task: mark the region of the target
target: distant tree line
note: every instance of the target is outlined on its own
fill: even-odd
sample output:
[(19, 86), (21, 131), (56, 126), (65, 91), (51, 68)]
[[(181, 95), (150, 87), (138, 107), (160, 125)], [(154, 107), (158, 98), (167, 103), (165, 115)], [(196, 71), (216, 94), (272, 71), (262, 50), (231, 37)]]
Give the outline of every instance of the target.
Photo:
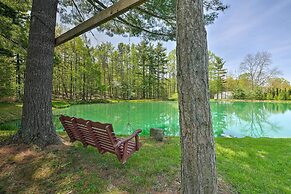
[(266, 100), (291, 100), (291, 87), (290, 82), (283, 78), (279, 77), (281, 73), (277, 68), (271, 68), (272, 63), (271, 58), (271, 54), (267, 52), (259, 52), (254, 55), (250, 54), (246, 56), (240, 66), (241, 74), (236, 78), (228, 76), (226, 80), (227, 86), (228, 91), (232, 91), (234, 98), (239, 99)]
[(53, 93), (56, 98), (60, 98), (74, 100), (88, 100), (104, 98), (119, 99), (142, 99), (167, 98), (176, 92), (176, 86), (175, 77), (176, 73), (175, 64), (171, 58), (174, 53), (167, 54), (166, 50), (161, 43), (154, 44), (146, 41), (143, 41), (138, 44), (130, 44), (119, 43), (116, 49), (111, 43), (105, 42), (93, 48), (90, 44), (81, 38), (76, 38), (68, 43), (56, 48), (55, 57), (53, 87)]
[[(170, 98), (177, 95), (176, 66), (176, 50), (168, 53), (161, 43), (154, 44), (148, 41), (143, 41), (138, 44), (130, 44), (120, 43), (116, 48), (110, 43), (103, 43), (96, 46), (92, 46), (86, 37), (79, 37), (57, 48), (55, 54), (53, 85), (53, 94), (55, 98), (75, 100), (86, 100), (115, 98), (116, 99), (151, 99), (158, 98), (163, 99)], [(227, 61), (209, 51), (209, 76), (210, 98), (226, 98), (230, 97), (225, 93), (231, 93), (233, 99), (272, 100), (291, 100), (291, 88), (290, 84), (286, 79), (279, 77), (280, 73), (277, 69), (272, 68), (271, 54), (267, 52), (259, 52), (254, 55), (250, 54), (245, 57), (240, 66), (240, 74), (237, 76), (230, 75), (224, 66)], [(0, 58), (0, 98), (13, 96), (16, 100), (21, 101), (23, 96), (23, 86), (27, 43), (28, 23), (28, 14), (23, 14), (29, 7), (29, 5), (21, 7), (15, 3), (8, 6), (0, 4), (1, 11)], [(15, 11), (20, 9), (24, 12)]]
[[(56, 48), (55, 56), (53, 82), (53, 92), (54, 98), (73, 100), (116, 99), (166, 99), (177, 95), (176, 66), (176, 50), (168, 53), (161, 43), (154, 44), (147, 41), (143, 41), (138, 44), (130, 44), (120, 43), (116, 48), (110, 43), (103, 43), (94, 47), (84, 38), (79, 37), (61, 46)], [(271, 55), (266, 52), (260, 52), (255, 55), (247, 55), (242, 63), (240, 67), (241, 73), (237, 76), (233, 76), (229, 74), (224, 66), (226, 61), (222, 58), (209, 51), (209, 77), (210, 97), (223, 99), (230, 97), (224, 93), (230, 92), (233, 99), (266, 100), (291, 100), (291, 88), (290, 84), (286, 79), (278, 77), (281, 73), (276, 69), (270, 69), (271, 63)], [(25, 52), (18, 52), (17, 48), (12, 56), (0, 55), (1, 69), (0, 67), (1, 78), (0, 97), (9, 96), (14, 96), (20, 101), (23, 95), (23, 74), (25, 67)]]
[(285, 79), (280, 77), (280, 71), (276, 68), (271, 68), (272, 63), (271, 58), (271, 54), (267, 52), (259, 52), (254, 55), (248, 54), (244, 59), (240, 65), (240, 73), (238, 76), (234, 76), (227, 73), (227, 71), (224, 66), (225, 62), (221, 57), (217, 56), (213, 53), (209, 52), (209, 71), (210, 93), (211, 98), (230, 98), (227, 94), (222, 93), (231, 93), (231, 98), (236, 99), (263, 100), (291, 100), (291, 86), (289, 81)]

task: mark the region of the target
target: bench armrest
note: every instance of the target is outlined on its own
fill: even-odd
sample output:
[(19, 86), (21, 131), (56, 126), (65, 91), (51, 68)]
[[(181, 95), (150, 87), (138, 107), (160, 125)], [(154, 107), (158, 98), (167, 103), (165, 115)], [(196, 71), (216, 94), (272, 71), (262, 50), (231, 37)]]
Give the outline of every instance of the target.
[(123, 139), (120, 141), (115, 145), (114, 146), (115, 148), (118, 147), (126, 142), (127, 142), (135, 137), (136, 143), (137, 145), (138, 143), (138, 134), (142, 132), (142, 131), (143, 130), (139, 129), (137, 130), (130, 136), (124, 139)]

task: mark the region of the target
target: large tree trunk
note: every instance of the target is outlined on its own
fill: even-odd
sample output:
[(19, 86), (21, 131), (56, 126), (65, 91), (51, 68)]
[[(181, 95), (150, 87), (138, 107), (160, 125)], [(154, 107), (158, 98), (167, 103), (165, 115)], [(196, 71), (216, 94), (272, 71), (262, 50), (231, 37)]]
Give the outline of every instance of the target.
[(207, 41), (206, 33), (203, 16), (203, 0), (177, 0), (177, 75), (179, 98), (179, 111), (180, 117), (181, 139), (182, 160), (181, 167), (181, 193), (217, 193), (217, 184), (215, 160), (215, 150), (212, 127), (209, 99), (208, 76), (208, 64)]
[(17, 137), (25, 143), (30, 144), (35, 144), (42, 147), (52, 144), (56, 144), (61, 142), (56, 134), (52, 120), (52, 86), (53, 64), (53, 60), (55, 33), (57, 0), (34, 0), (32, 7), (28, 50), (27, 65), (25, 75), (25, 81), (23, 105), (23, 111), (21, 127)]

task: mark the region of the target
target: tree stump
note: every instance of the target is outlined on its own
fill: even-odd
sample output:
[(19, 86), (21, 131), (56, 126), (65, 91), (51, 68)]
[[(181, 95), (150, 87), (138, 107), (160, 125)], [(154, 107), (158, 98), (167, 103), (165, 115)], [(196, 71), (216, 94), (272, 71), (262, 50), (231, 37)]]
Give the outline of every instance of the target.
[(163, 129), (155, 128), (151, 128), (150, 131), (150, 137), (156, 140), (157, 141), (163, 141), (164, 137), (164, 131)]

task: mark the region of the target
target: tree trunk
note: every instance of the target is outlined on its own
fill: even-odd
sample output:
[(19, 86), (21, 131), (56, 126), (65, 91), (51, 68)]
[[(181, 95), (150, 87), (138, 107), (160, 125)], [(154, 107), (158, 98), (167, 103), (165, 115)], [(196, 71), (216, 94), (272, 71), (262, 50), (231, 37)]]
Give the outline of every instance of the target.
[(142, 77), (143, 83), (142, 94), (142, 98), (145, 99), (146, 97), (146, 90), (145, 75), (145, 60), (142, 55)]
[(181, 193), (217, 193), (217, 184), (215, 160), (215, 149), (213, 135), (209, 101), (208, 70), (208, 64), (207, 41), (206, 33), (203, 16), (203, 0), (177, 0), (177, 75), (179, 98), (179, 105), (180, 123), (182, 159), (181, 164)]
[(52, 120), (52, 86), (53, 64), (53, 58), (55, 34), (57, 0), (34, 0), (32, 7), (30, 28), (27, 65), (25, 75), (24, 100), (23, 101), (23, 112), (21, 124), (21, 128), (16, 137), (27, 144), (35, 144), (42, 147), (52, 144), (57, 144), (61, 142), (55, 131)]
[(21, 101), (21, 84), (20, 69), (20, 57), (18, 53), (16, 56), (16, 97), (17, 101)]
[(71, 59), (70, 62), (70, 100), (74, 99), (73, 98), (73, 64), (72, 60), (74, 59)]

